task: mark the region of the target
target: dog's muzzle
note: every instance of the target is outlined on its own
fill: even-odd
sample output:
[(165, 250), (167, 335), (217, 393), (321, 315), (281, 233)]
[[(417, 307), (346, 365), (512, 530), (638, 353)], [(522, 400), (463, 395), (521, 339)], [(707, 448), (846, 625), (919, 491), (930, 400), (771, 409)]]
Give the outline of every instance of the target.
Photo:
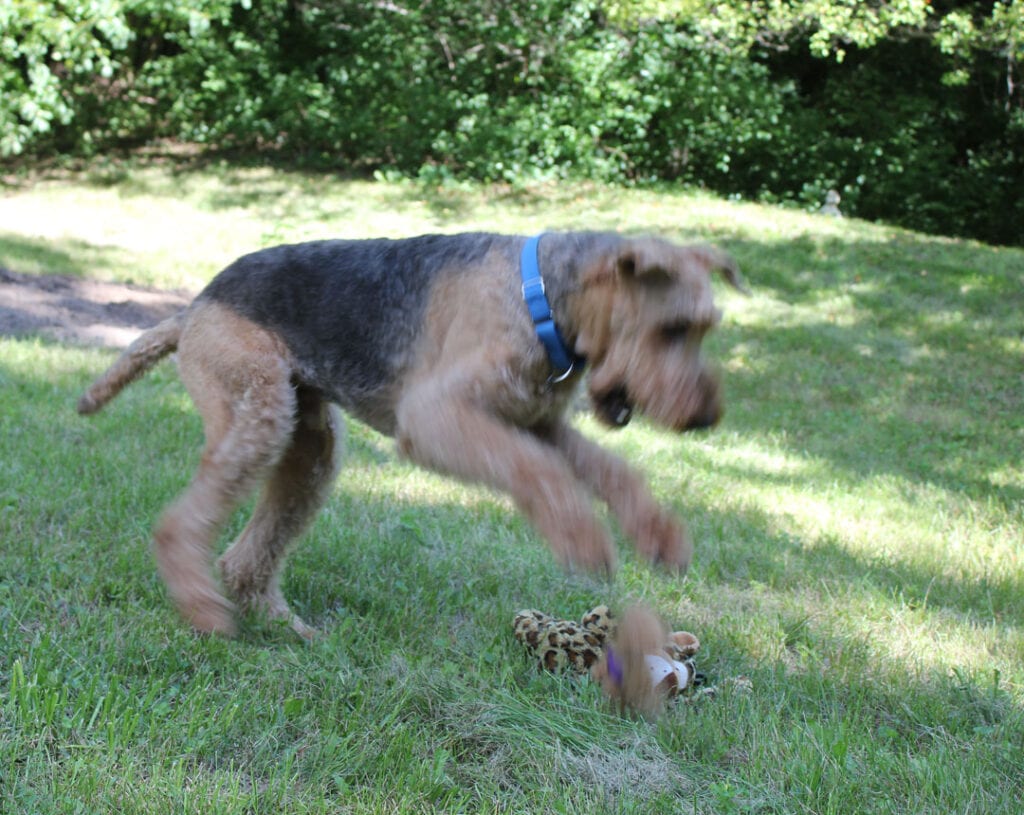
[[(724, 413), (717, 376), (705, 372), (699, 376), (695, 387), (680, 393), (678, 399), (654, 405), (641, 404), (640, 410), (656, 421), (679, 432), (705, 429), (715, 426)], [(634, 400), (625, 384), (620, 384), (590, 396), (596, 417), (603, 423), (612, 428), (622, 428), (628, 424), (634, 412)]]
[(717, 403), (692, 417), (681, 430), (685, 431), (700, 430), (709, 428), (717, 425), (721, 418), (723, 412)]

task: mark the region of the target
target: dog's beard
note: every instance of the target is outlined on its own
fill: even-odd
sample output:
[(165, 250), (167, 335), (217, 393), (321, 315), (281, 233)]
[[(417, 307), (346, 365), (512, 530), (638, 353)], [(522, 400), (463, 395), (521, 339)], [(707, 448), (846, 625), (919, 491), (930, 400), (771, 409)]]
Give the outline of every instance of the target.
[(632, 416), (633, 406), (625, 386), (619, 385), (598, 394), (590, 394), (596, 416), (601, 421), (612, 428), (620, 428), (628, 424)]

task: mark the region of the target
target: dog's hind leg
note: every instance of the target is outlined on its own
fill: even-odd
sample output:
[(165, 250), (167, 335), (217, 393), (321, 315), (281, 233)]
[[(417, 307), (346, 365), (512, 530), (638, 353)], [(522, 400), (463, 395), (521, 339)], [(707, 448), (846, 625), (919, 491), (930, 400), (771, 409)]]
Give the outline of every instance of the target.
[(626, 462), (588, 439), (562, 420), (539, 435), (560, 450), (573, 473), (606, 503), (619, 522), (623, 532), (634, 542), (640, 553), (653, 562), (682, 570), (688, 567), (692, 554), (692, 545), (684, 527), (675, 517), (656, 502), (643, 478)]
[(164, 513), (154, 534), (155, 555), (170, 595), (186, 620), (202, 632), (230, 634), (234, 631), (231, 604), (223, 597), (212, 576), (212, 553), (219, 532), (231, 514), (280, 461), (290, 442), (295, 422), (296, 392), (290, 381), (290, 365), (275, 336), (217, 306), (197, 310), (179, 345), (179, 371), (205, 424), (206, 444), (198, 470), (188, 488)]
[(296, 421), (289, 446), (268, 479), (250, 521), (240, 536), (218, 562), (224, 587), (242, 609), (264, 615), (267, 619), (288, 623), (299, 635), (309, 638), (315, 633), (289, 607), (280, 588), (280, 572), (290, 543), (304, 530), (326, 498), (337, 471), (343, 450), (345, 424), (337, 410), (313, 390), (298, 388)]

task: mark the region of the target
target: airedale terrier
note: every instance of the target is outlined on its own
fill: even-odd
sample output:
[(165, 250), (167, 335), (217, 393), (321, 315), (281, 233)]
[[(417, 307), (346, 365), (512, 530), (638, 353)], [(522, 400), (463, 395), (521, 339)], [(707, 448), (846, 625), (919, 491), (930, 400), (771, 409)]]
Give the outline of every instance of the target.
[(270, 248), (244, 256), (219, 273), (185, 310), (141, 335), (80, 398), (79, 413), (94, 413), (164, 356), (177, 349), (179, 374), (204, 421), (205, 447), (195, 479), (163, 515), (154, 534), (159, 569), (180, 612), (199, 632), (233, 633), (233, 606), (223, 595), (209, 568), (218, 533), (241, 502), (260, 484), (264, 487), (249, 524), (219, 561), (221, 584), (239, 607), (288, 623), (304, 637), (313, 633), (289, 608), (278, 582), (287, 548), (324, 502), (338, 469), (345, 426), (334, 405), (396, 440), (399, 453), (430, 469), (507, 492), (565, 565), (610, 572), (615, 562), (611, 538), (592, 510), (591, 495), (604, 500), (644, 557), (685, 570), (692, 548), (682, 525), (655, 501), (641, 477), (625, 463), (572, 429), (564, 415), (587, 366), (588, 390), (598, 416), (612, 427), (626, 424), (634, 407), (658, 424), (680, 431), (715, 425), (722, 411), (718, 381), (702, 360), (701, 339), (721, 318), (712, 300), (711, 272), (719, 269), (733, 286), (743, 288), (731, 258), (709, 246), (679, 247), (662, 240), (595, 233), (552, 233), (532, 238), (473, 233), (390, 240), (328, 240)]

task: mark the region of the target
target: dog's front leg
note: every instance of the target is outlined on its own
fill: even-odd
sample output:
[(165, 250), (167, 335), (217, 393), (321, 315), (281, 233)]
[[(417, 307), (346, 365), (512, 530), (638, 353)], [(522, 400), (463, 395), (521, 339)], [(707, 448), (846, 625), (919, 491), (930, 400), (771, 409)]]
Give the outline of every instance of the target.
[(587, 438), (563, 421), (559, 421), (542, 433), (562, 454), (575, 475), (606, 503), (617, 518), (624, 533), (634, 541), (639, 551), (651, 561), (682, 570), (688, 568), (692, 555), (692, 545), (684, 526), (672, 514), (657, 503), (641, 475), (624, 461)]
[(614, 569), (614, 551), (609, 533), (594, 515), (587, 492), (583, 489), (558, 451), (529, 432), (499, 419), (469, 398), (461, 398), (442, 387), (423, 384), (403, 398), (397, 411), (398, 425), (396, 436), (400, 452), (422, 466), (468, 481), (483, 483), (509, 494), (539, 533), (546, 538), (557, 557), (567, 567), (577, 565), (588, 570), (609, 573)]

